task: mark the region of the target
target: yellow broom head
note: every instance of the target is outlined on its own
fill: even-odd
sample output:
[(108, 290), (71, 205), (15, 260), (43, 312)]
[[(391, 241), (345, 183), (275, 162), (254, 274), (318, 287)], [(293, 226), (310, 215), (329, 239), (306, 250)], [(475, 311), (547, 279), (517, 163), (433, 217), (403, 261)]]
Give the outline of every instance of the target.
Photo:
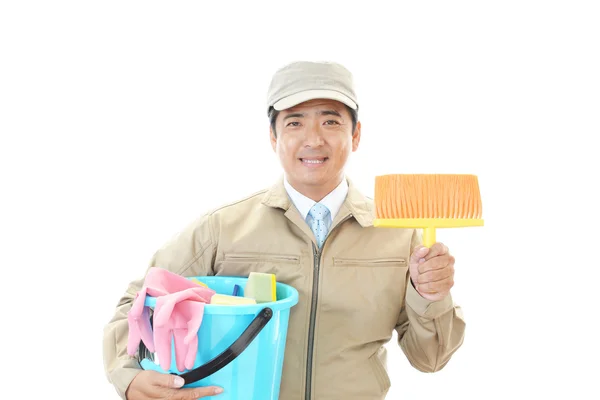
[(435, 228), (442, 228), (476, 226), (483, 226), (482, 205), (480, 191), (477, 176), (465, 174), (392, 174), (377, 176), (375, 182), (375, 208), (376, 218), (374, 222), (375, 227), (419, 228), (428, 229), (426, 245), (431, 245), (431, 240), (435, 240)]

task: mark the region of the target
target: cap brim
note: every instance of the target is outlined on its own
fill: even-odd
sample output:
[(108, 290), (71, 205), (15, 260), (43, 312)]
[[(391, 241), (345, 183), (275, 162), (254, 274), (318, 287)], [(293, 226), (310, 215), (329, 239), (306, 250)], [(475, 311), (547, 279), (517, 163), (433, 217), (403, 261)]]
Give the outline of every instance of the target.
[(339, 92), (331, 90), (308, 90), (288, 96), (276, 102), (273, 106), (275, 110), (279, 111), (287, 109), (309, 100), (318, 99), (327, 99), (340, 101), (356, 111), (357, 107), (357, 104), (347, 96)]

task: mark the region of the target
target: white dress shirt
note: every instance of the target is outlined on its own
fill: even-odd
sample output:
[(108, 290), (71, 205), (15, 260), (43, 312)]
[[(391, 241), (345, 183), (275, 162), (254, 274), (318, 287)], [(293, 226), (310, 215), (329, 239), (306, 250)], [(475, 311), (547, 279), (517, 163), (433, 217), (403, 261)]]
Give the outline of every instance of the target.
[[(345, 176), (339, 185), (319, 202), (330, 210), (330, 223), (334, 220), (346, 197), (348, 192), (348, 185)], [(291, 200), (300, 213), (303, 219), (306, 220), (308, 213), (316, 202), (302, 194), (292, 187), (285, 176), (284, 179), (284, 186)]]

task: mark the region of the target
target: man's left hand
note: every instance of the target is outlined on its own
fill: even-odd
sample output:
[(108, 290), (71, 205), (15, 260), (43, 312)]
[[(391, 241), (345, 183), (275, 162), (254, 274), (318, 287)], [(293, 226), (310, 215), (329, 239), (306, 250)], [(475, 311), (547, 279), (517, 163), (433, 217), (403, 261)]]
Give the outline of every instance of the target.
[(438, 301), (444, 299), (449, 293), (454, 284), (454, 264), (455, 260), (453, 256), (449, 254), (448, 248), (443, 243), (436, 243), (430, 248), (423, 246), (419, 246), (415, 248), (411, 256), (409, 265), (410, 275), (413, 285), (419, 294), (424, 298), (431, 301)]

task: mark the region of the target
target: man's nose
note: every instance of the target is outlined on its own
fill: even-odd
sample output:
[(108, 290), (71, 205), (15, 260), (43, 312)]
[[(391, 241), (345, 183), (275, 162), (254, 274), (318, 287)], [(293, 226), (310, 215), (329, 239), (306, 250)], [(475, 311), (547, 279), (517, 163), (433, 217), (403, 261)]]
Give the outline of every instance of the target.
[(311, 124), (307, 124), (307, 128), (305, 131), (305, 146), (310, 147), (317, 147), (323, 145), (324, 141), (318, 120), (317, 122)]

